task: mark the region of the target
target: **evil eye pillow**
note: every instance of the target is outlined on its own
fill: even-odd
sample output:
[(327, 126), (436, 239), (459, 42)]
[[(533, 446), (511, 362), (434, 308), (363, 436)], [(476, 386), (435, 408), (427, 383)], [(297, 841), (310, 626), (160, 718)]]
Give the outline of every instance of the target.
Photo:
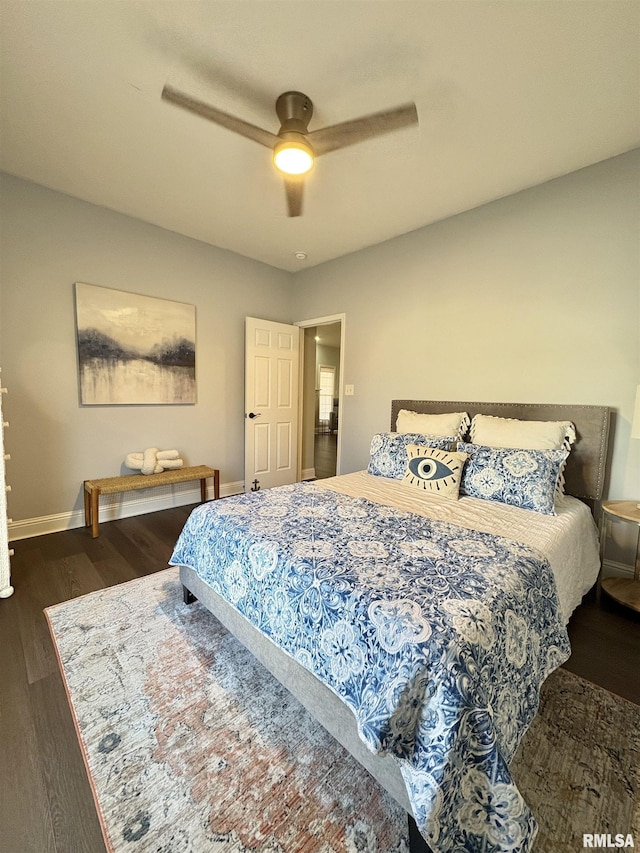
[(458, 500), (459, 491), (464, 465), (468, 457), (467, 453), (454, 451), (447, 451), (415, 444), (407, 446), (407, 463), (403, 481), (407, 485), (417, 488), (427, 493), (436, 494), (448, 498)]
[(565, 449), (547, 450), (496, 448), (458, 442), (457, 449), (470, 455), (464, 470), (460, 493), (472, 497), (500, 502), (549, 515), (555, 515), (555, 500), (556, 488), (569, 451)]
[(369, 466), (367, 470), (369, 474), (401, 480), (404, 475), (407, 463), (407, 446), (413, 444), (447, 450), (455, 446), (456, 436), (433, 436), (410, 433), (404, 434), (388, 432), (374, 435), (371, 442)]

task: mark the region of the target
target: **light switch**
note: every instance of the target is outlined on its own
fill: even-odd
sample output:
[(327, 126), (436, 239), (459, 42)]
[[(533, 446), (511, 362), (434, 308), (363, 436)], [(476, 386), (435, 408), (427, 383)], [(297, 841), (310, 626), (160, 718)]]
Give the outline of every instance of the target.
[(345, 396), (353, 396), (354, 394), (354, 385), (352, 384), (346, 384), (344, 390)]

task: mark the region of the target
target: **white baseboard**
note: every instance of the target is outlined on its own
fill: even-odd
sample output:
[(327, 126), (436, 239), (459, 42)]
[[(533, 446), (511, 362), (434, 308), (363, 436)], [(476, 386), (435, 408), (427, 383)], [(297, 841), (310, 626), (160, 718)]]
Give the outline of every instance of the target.
[(306, 469), (302, 469), (301, 474), (301, 478), (304, 482), (304, 480), (314, 480), (316, 477), (315, 471), (315, 467)]
[[(104, 496), (100, 502), (99, 519), (100, 523), (139, 515), (175, 507), (201, 502), (200, 486), (194, 487), (188, 483), (155, 487), (152, 494), (145, 495), (138, 492), (131, 492), (119, 495)], [(69, 512), (15, 521), (8, 524), (9, 540), (13, 541), (85, 526), (84, 509)], [(244, 492), (244, 485), (243, 481), (221, 484), (219, 496), (224, 497)], [(213, 499), (213, 486), (207, 488), (207, 500)]]
[(608, 576), (620, 576), (633, 578), (634, 574), (634, 566), (609, 560), (605, 560), (603, 564), (603, 577)]

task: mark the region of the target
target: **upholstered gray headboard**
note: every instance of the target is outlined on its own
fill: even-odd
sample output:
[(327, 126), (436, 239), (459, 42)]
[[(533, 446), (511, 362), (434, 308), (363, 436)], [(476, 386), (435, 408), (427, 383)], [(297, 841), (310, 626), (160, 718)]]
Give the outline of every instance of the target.
[(569, 456), (565, 470), (565, 493), (584, 499), (596, 501), (602, 498), (605, 483), (608, 439), (610, 418), (610, 408), (603, 406), (548, 404), (469, 402), (465, 401), (435, 401), (393, 400), (391, 410), (391, 429), (395, 430), (397, 414), (402, 409), (423, 413), (437, 414), (466, 411), (471, 418), (476, 414), (494, 415), (500, 417), (547, 421), (566, 420), (571, 421), (576, 429), (577, 438)]

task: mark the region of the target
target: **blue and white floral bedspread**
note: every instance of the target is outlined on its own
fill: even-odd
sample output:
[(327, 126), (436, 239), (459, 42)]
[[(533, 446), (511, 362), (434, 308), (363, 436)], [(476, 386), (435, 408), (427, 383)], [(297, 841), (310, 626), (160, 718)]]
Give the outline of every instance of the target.
[(305, 484), (297, 484), (207, 503), (194, 509), (176, 545), (170, 563), (189, 566), (265, 634), (335, 691), (354, 712), (361, 736), (373, 752), (389, 751), (398, 757), (418, 826), (435, 853), (487, 853), (530, 850), (536, 831), (535, 821), (514, 783), (508, 766), (520, 739), (537, 710), (540, 686), (548, 674), (569, 657), (569, 642), (560, 614), (552, 571), (540, 552), (504, 538), (477, 532)]

